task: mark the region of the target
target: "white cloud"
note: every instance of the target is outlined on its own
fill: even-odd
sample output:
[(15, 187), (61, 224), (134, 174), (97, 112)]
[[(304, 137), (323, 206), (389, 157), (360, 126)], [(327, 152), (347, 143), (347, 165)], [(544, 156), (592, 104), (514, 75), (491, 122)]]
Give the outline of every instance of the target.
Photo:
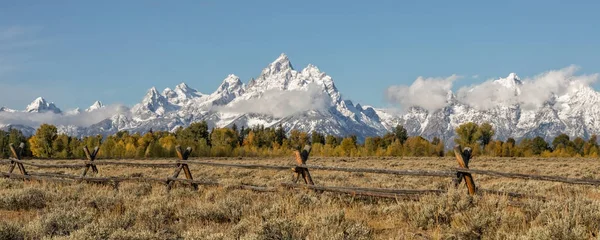
[(519, 96), (519, 102), (526, 108), (539, 108), (554, 95), (561, 96), (575, 89), (581, 88), (583, 86), (588, 86), (597, 81), (599, 76), (598, 74), (584, 75), (574, 75), (580, 68), (574, 65), (558, 70), (554, 70), (546, 72), (525, 80), (521, 89), (521, 93)]
[(407, 109), (414, 106), (418, 106), (430, 111), (434, 111), (443, 108), (447, 103), (448, 94), (451, 90), (453, 82), (461, 77), (456, 75), (452, 75), (445, 78), (437, 77), (439, 78), (425, 78), (421, 76), (416, 79), (410, 86), (402, 85), (391, 86), (387, 88), (385, 95), (387, 100), (390, 102), (400, 104), (403, 109)]
[(469, 105), (481, 110), (486, 110), (501, 105), (511, 105), (517, 103), (518, 99), (516, 97), (516, 89), (508, 88), (501, 85), (493, 80), (489, 80), (479, 84), (460, 88), (457, 92), (457, 99), (461, 102)]
[(254, 113), (271, 115), (277, 118), (290, 116), (300, 112), (311, 110), (324, 110), (331, 106), (332, 102), (330, 96), (326, 93), (322, 87), (315, 84), (310, 84), (305, 90), (280, 90), (274, 89), (265, 91), (260, 98), (244, 99), (237, 100), (225, 106), (219, 107), (215, 107), (214, 110), (219, 111), (235, 113)]
[(579, 69), (579, 67), (572, 65), (562, 69), (547, 71), (531, 78), (524, 78), (521, 85), (517, 85), (513, 88), (502, 85), (499, 81), (512, 81), (509, 79), (489, 80), (477, 85), (462, 88), (457, 91), (457, 97), (460, 102), (467, 104), (481, 110), (486, 110), (501, 105), (505, 106), (519, 103), (522, 108), (530, 110), (539, 108), (554, 96), (561, 96), (569, 92), (582, 86), (588, 86), (598, 79), (598, 74), (586, 75), (574, 75)]
[(12, 112), (0, 112), (0, 124), (19, 124), (28, 126), (37, 127), (44, 123), (56, 125), (69, 125), (83, 127), (87, 127), (118, 114), (129, 114), (129, 109), (122, 105), (112, 105), (90, 112), (82, 112), (78, 114), (57, 114), (49, 112), (43, 113)]

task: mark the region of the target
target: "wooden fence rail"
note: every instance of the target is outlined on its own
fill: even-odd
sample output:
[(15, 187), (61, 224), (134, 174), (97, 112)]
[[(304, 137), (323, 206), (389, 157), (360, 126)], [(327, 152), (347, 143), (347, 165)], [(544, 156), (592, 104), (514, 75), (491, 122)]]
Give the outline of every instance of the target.
[(468, 173), (493, 176), (501, 177), (522, 179), (535, 180), (557, 182), (566, 183), (570, 184), (591, 185), (600, 185), (600, 180), (594, 179), (580, 179), (561, 177), (554, 176), (536, 175), (530, 174), (510, 173), (493, 171), (485, 170), (472, 169), (460, 168), (454, 168), (455, 171), (461, 173)]
[[(192, 150), (189, 146), (185, 151), (178, 145), (176, 150), (179, 160), (163, 163), (144, 163), (109, 160), (97, 160), (96, 157), (100, 149), (98, 146), (91, 153), (86, 146), (84, 150), (87, 159), (82, 163), (56, 164), (43, 164), (21, 159), (23, 144), (16, 148), (10, 143), (11, 152), (13, 156), (7, 160), (0, 160), (0, 164), (10, 164), (8, 172), (0, 172), (1, 177), (18, 179), (63, 182), (75, 182), (108, 183), (118, 187), (119, 183), (128, 181), (139, 182), (148, 182), (164, 184), (169, 189), (177, 182), (191, 185), (196, 190), (198, 185), (209, 186), (217, 186), (267, 192), (274, 192), (279, 188), (244, 185), (232, 185), (226, 186), (214, 181), (194, 180), (188, 165), (201, 165), (208, 166), (253, 169), (280, 170), (292, 171), (294, 175), (292, 183), (281, 183), (281, 187), (289, 189), (310, 189), (320, 192), (325, 191), (355, 195), (388, 198), (395, 198), (414, 199), (423, 194), (440, 194), (447, 191), (438, 189), (428, 190), (387, 189), (378, 188), (318, 186), (314, 184), (310, 170), (334, 171), (357, 173), (368, 173), (423, 177), (452, 177), (457, 187), (464, 179), (469, 194), (473, 195), (479, 192), (504, 195), (512, 197), (530, 197), (523, 194), (481, 189), (476, 188), (472, 174), (487, 175), (501, 177), (548, 181), (572, 184), (600, 185), (600, 180), (592, 179), (577, 179), (561, 177), (512, 173), (473, 169), (469, 169), (468, 165), (471, 157), (471, 150), (467, 148), (463, 149), (458, 144), (454, 149), (459, 168), (454, 168), (444, 171), (416, 170), (401, 170), (323, 166), (306, 164), (311, 149), (308, 145), (301, 151), (296, 152), (296, 165), (290, 166), (284, 166), (257, 164), (223, 163), (206, 161), (188, 160)], [(91, 168), (93, 174), (98, 174), (98, 166), (110, 166), (117, 166), (151, 168), (174, 168), (173, 174), (164, 178), (134, 177), (92, 177), (86, 175)], [(37, 168), (84, 169), (81, 175), (77, 175), (50, 173), (34, 173), (26, 171), (25, 166)], [(12, 173), (17, 166), (21, 174)], [(186, 179), (177, 177), (183, 171)], [(303, 179), (305, 184), (297, 184), (298, 179)]]

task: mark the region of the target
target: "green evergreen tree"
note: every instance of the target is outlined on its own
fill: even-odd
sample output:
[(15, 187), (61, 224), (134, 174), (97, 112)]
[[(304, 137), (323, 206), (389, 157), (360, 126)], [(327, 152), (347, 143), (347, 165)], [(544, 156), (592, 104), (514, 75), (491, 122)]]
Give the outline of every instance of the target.
[(394, 134), (396, 139), (399, 140), (401, 144), (404, 144), (405, 142), (408, 138), (408, 134), (406, 129), (401, 125), (397, 125), (394, 130)]
[(542, 137), (538, 136), (534, 138), (532, 142), (532, 148), (533, 154), (538, 155), (539, 155), (543, 152), (549, 149), (549, 145)]
[(492, 125), (486, 122), (486, 123), (481, 124), (478, 128), (478, 130), (479, 140), (484, 147), (488, 145), (492, 139), (495, 133), (495, 131), (492, 126)]
[(570, 141), (569, 136), (563, 133), (564, 134), (561, 134), (554, 139), (552, 143), (553, 150), (555, 150), (562, 147), (563, 148), (565, 148), (570, 145)]

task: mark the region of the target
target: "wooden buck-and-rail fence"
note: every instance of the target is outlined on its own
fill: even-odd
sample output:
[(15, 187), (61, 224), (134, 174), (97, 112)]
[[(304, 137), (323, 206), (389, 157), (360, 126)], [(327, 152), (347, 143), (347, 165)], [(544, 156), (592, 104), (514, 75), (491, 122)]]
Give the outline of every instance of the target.
[[(117, 189), (120, 182), (131, 181), (163, 183), (169, 190), (177, 182), (188, 184), (196, 190), (199, 185), (212, 186), (222, 186), (219, 182), (199, 180), (195, 180), (188, 165), (201, 165), (217, 167), (281, 170), (291, 170), (294, 175), (292, 182), (281, 183), (282, 187), (289, 189), (310, 189), (319, 192), (325, 191), (355, 195), (388, 198), (397, 198), (414, 199), (423, 194), (440, 194), (446, 191), (440, 189), (420, 190), (369, 188), (320, 186), (315, 184), (309, 170), (317, 170), (359, 173), (370, 173), (422, 177), (451, 177), (457, 188), (464, 179), (469, 195), (473, 195), (479, 192), (506, 195), (512, 197), (528, 197), (522, 194), (480, 189), (476, 187), (473, 174), (486, 175), (501, 177), (558, 182), (570, 184), (600, 185), (600, 180), (590, 179), (578, 179), (550, 176), (510, 173), (484, 170), (470, 169), (471, 148), (462, 149), (458, 144), (454, 149), (457, 162), (459, 167), (444, 171), (375, 169), (371, 168), (354, 168), (310, 165), (306, 163), (312, 148), (308, 145), (300, 151), (295, 152), (296, 166), (285, 166), (254, 164), (227, 163), (187, 160), (192, 150), (189, 146), (185, 151), (180, 146), (176, 146), (176, 152), (179, 159), (170, 163), (161, 163), (101, 160), (95, 159), (100, 149), (98, 146), (91, 153), (87, 147), (83, 147), (87, 160), (80, 164), (43, 164), (21, 159), (24, 148), (23, 142), (16, 148), (12, 143), (8, 146), (13, 156), (0, 162), (9, 165), (8, 172), (0, 172), (0, 176), (7, 178), (30, 180), (62, 182), (85, 182), (111, 184)], [(126, 167), (159, 168), (174, 168), (173, 174), (165, 178), (133, 177), (96, 177), (87, 175), (90, 169), (94, 174), (98, 173), (98, 165), (114, 165)], [(75, 175), (51, 173), (40, 173), (28, 172), (25, 166), (43, 169), (44, 168), (58, 169), (62, 168), (77, 169), (84, 169), (80, 175)], [(249, 185), (229, 185), (228, 187), (268, 192), (276, 192), (279, 188), (274, 187), (264, 187)], [(178, 178), (182, 170), (186, 178)], [(20, 174), (14, 172), (15, 168), (19, 169)], [(297, 183), (301, 178), (305, 184)]]

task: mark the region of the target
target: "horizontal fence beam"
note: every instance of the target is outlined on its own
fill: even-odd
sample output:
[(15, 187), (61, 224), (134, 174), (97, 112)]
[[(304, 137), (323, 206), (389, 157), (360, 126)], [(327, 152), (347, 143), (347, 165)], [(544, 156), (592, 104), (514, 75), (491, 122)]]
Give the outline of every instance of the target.
[(220, 183), (210, 181), (196, 180), (183, 179), (175, 178), (160, 178), (138, 177), (83, 177), (76, 175), (61, 174), (45, 173), (31, 173), (32, 176), (39, 176), (46, 177), (61, 178), (91, 182), (124, 182), (128, 181), (135, 182), (153, 182), (165, 184), (169, 181), (174, 181), (178, 182), (191, 183), (202, 185), (218, 186)]
[[(277, 188), (269, 187), (264, 187), (249, 185), (224, 185), (217, 182), (210, 181), (194, 180), (174, 178), (160, 179), (162, 178), (134, 177), (82, 177), (75, 175), (47, 173), (31, 173), (28, 175), (0, 172), (0, 176), (9, 178), (67, 183), (71, 183), (77, 180), (93, 183), (109, 183), (132, 182), (153, 182), (162, 184), (166, 184), (167, 180), (170, 181), (209, 186), (215, 186), (236, 189), (242, 189), (263, 192), (278, 192)], [(287, 183), (281, 183), (281, 186), (288, 188), (305, 188), (315, 190), (342, 193), (354, 195), (389, 198), (403, 198), (418, 199), (417, 195), (430, 194), (441, 194), (446, 193), (446, 190), (417, 190), (395, 189), (372, 188), (354, 187), (331, 187), (299, 184)], [(522, 198), (527, 197), (541, 199), (545, 199), (544, 197), (534, 196), (524, 194), (482, 189), (477, 190), (489, 194), (503, 195)]]
[(116, 165), (132, 167), (139, 167), (158, 168), (172, 168), (177, 167), (177, 163), (138, 163), (130, 162), (110, 161), (100, 161), (96, 160), (92, 162), (89, 161), (85, 163), (88, 163), (86, 164), (103, 165)]
[(375, 188), (355, 187), (333, 186), (328, 186), (325, 188), (332, 189), (340, 189), (354, 191), (376, 192), (387, 193), (397, 194), (402, 195), (425, 194), (440, 194), (448, 192), (446, 190), (434, 189), (419, 190), (409, 189), (397, 189), (379, 188)]
[(39, 168), (67, 168), (76, 169), (86, 167), (86, 164), (41, 164), (30, 162), (32, 160), (19, 160), (14, 158), (10, 158), (10, 160), (24, 165), (31, 166)]
[[(416, 176), (447, 177), (455, 177), (457, 173), (466, 173), (486, 175), (502, 177), (557, 182), (585, 185), (600, 185), (600, 180), (596, 179), (580, 179), (552, 176), (512, 173), (484, 170), (460, 168), (453, 168), (449, 171), (408, 170), (377, 169), (369, 168), (355, 168), (309, 165), (297, 165), (283, 166), (256, 164), (248, 164), (226, 163), (211, 162), (190, 160), (184, 161), (173, 161), (169, 163), (144, 163), (112, 161), (97, 161), (91, 162), (87, 161), (83, 164), (46, 164), (34, 163), (29, 160), (19, 160), (11, 157), (10, 160), (0, 160), (0, 163), (9, 163), (12, 161), (25, 165), (40, 168), (68, 168), (73, 169), (84, 168), (89, 164), (152, 168), (172, 168), (177, 166), (177, 164), (202, 165), (218, 167), (229, 167), (253, 169), (290, 170), (296, 167), (307, 168), (313, 170), (335, 171), (359, 173), (371, 173), (397, 175)], [(110, 178), (84, 178), (88, 181), (100, 181), (104, 180), (111, 181), (124, 181), (122, 177), (114, 177)], [(166, 181), (171, 179), (156, 179), (153, 181)], [(201, 181), (192, 183), (203, 184), (207, 184), (206, 182)], [(178, 179), (175, 181), (187, 181), (189, 180)], [(80, 176), (73, 176), (80, 180)]]
[(208, 162), (202, 161), (189, 160), (185, 161), (177, 161), (177, 163), (185, 163), (189, 165), (203, 165), (219, 167), (234, 167), (238, 168), (257, 169), (264, 169), (283, 170), (292, 170), (290, 169), (294, 166), (278, 166), (272, 165), (250, 164), (240, 164), (224, 163)]
[(536, 175), (527, 174), (511, 173), (493, 171), (485, 170), (472, 169), (458, 168), (454, 168), (455, 171), (460, 172), (476, 174), (495, 176), (511, 178), (515, 178), (524, 179), (545, 181), (558, 182), (573, 184), (590, 185), (600, 185), (600, 180), (592, 179), (578, 179), (554, 176)]
[(396, 175), (421, 176), (447, 177), (455, 177), (457, 172), (449, 171), (439, 171), (417, 170), (397, 170), (383, 169), (361, 168), (355, 168), (333, 167), (328, 166), (308, 165), (299, 165), (298, 167), (308, 168), (312, 170), (340, 171), (343, 172), (368, 173), (374, 173)]
[(352, 168), (336, 167), (312, 165), (301, 165), (279, 166), (271, 165), (249, 164), (221, 163), (189, 160), (184, 162), (182, 161), (177, 161), (177, 163), (186, 163), (191, 165), (195, 164), (200, 165), (205, 165), (219, 167), (232, 167), (254, 169), (264, 169), (285, 170), (289, 170), (295, 167), (307, 168), (313, 170), (338, 171), (344, 172), (367, 173), (374, 173), (396, 175), (421, 176), (450, 177), (456, 176), (456, 172), (452, 171), (439, 171), (417, 170), (400, 170), (380, 169), (358, 168)]

